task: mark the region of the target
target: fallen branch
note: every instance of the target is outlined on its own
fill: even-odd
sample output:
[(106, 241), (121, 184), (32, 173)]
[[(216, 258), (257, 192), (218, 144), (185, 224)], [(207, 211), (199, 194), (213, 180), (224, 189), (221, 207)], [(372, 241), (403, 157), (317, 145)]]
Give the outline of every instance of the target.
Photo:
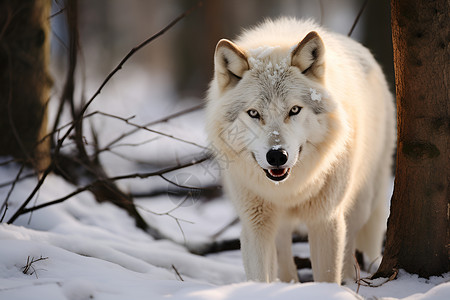
[[(232, 239), (217, 241), (213, 241), (209, 243), (200, 244), (194, 245), (188, 245), (188, 250), (192, 253), (199, 255), (204, 255), (221, 252), (225, 251), (236, 250), (240, 250), (240, 241), (237, 237), (236, 239)], [(294, 235), (292, 238), (292, 243), (306, 243), (308, 238), (299, 235)]]

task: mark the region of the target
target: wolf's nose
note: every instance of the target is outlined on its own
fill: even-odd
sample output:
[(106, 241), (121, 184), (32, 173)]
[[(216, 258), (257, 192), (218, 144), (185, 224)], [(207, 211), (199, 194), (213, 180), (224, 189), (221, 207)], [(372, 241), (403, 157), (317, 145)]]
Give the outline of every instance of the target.
[(273, 166), (279, 166), (283, 165), (287, 162), (288, 158), (288, 152), (283, 149), (278, 149), (276, 150), (272, 149), (267, 152), (266, 157), (268, 163)]

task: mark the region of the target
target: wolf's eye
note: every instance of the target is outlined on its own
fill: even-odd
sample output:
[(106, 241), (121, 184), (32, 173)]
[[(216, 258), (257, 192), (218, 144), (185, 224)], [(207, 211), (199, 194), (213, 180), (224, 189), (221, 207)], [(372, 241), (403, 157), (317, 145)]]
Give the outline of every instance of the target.
[(251, 109), (247, 111), (248, 115), (252, 118), (260, 119), (260, 114), (255, 109)]
[(290, 111), (289, 114), (289, 116), (297, 115), (301, 110), (302, 109), (301, 107), (296, 105), (297, 106), (293, 106)]

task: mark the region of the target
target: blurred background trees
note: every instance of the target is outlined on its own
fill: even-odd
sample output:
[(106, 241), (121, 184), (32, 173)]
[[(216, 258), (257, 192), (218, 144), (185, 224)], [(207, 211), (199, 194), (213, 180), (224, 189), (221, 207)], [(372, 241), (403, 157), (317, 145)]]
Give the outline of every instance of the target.
[[(194, 16), (185, 20), (168, 35), (159, 40), (134, 58), (134, 63), (153, 75), (168, 78), (172, 81), (177, 92), (182, 98), (191, 96), (202, 97), (212, 76), (213, 53), (218, 40), (225, 37), (232, 39), (245, 27), (252, 26), (268, 17), (289, 16), (311, 18), (331, 29), (346, 35), (364, 1), (360, 0), (323, 0), (319, 1), (299, 0), (284, 0), (280, 1), (262, 0), (210, 0), (203, 2), (203, 7)], [(197, 3), (197, 0), (138, 1), (104, 0), (90, 1), (82, 0), (80, 4), (80, 34), (85, 63), (89, 68), (88, 73), (105, 74), (129, 49), (133, 45), (144, 39), (148, 34), (165, 25), (166, 21)], [(369, 1), (352, 36), (372, 50), (376, 57), (381, 62), (390, 82), (393, 83), (393, 72), (390, 27), (389, 0)], [(61, 17), (52, 18), (54, 32), (59, 35), (59, 40), (66, 41)], [(53, 54), (59, 57), (64, 55), (64, 46), (54, 38), (53, 45)], [(58, 6), (54, 4), (54, 10), (58, 10)]]
[(49, 70), (50, 50), (50, 27), (49, 20), (51, 5), (51, 1), (45, 0), (26, 0), (24, 1), (0, 1), (0, 137), (0, 156), (12, 156), (21, 161), (26, 161), (37, 170), (42, 170), (48, 166), (50, 154), (49, 141), (39, 142), (47, 132), (47, 105), (50, 98), (50, 92), (52, 81)]

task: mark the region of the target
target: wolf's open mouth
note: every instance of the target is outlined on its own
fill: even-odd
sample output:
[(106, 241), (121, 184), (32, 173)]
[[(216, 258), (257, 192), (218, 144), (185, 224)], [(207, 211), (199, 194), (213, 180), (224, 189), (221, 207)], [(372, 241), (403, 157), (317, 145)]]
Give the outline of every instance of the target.
[(290, 169), (291, 168), (284, 168), (282, 169), (264, 169), (265, 172), (267, 177), (272, 180), (275, 181), (281, 181), (285, 179), (289, 175)]

